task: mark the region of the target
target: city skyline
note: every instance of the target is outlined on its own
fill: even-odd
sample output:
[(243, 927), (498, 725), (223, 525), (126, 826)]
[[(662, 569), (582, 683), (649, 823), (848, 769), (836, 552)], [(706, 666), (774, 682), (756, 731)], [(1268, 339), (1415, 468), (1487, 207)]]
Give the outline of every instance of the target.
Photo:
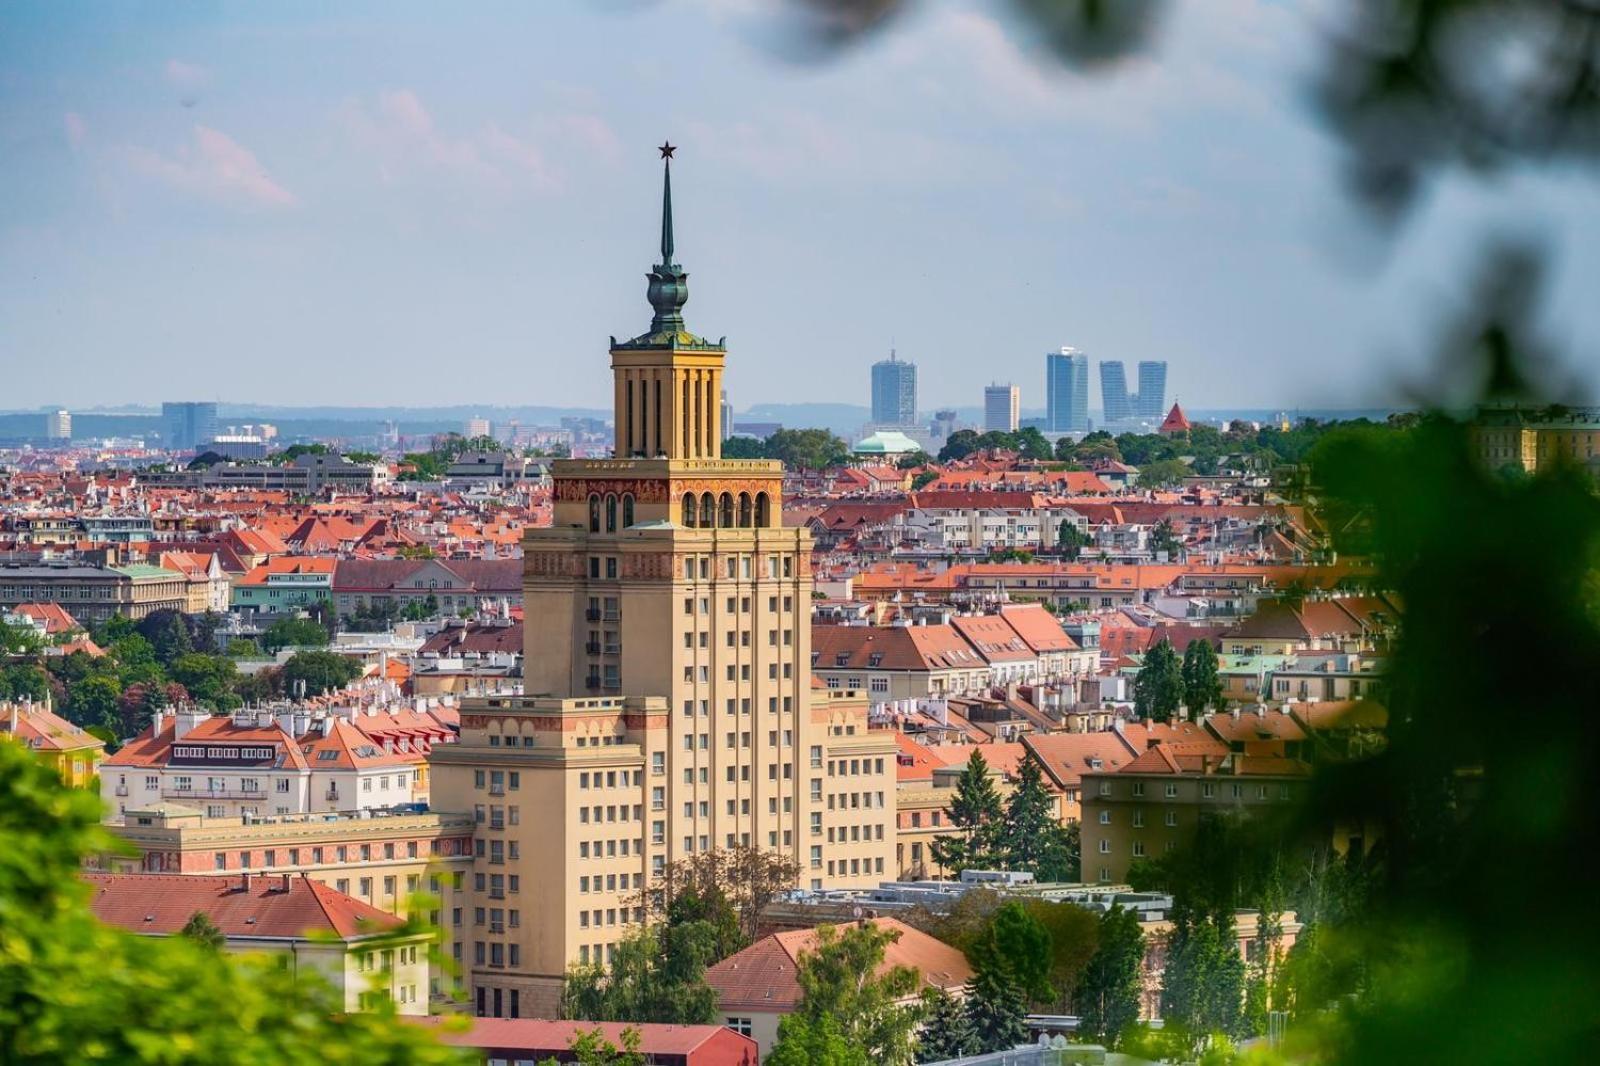
[[(604, 392), (570, 366), (598, 352), (596, 330), (621, 329), (631, 294), (606, 266), (638, 254), (643, 209), (620, 194), (649, 168), (647, 146), (670, 134), (699, 180), (679, 208), (696, 220), (694, 259), (709, 288), (704, 309), (749, 356), (730, 384), (735, 396), (819, 401), (892, 339), (923, 370), (925, 410), (966, 401), (998, 374), (1041, 396), (1035, 352), (1070, 342), (1107, 359), (1171, 361), (1170, 391), (1195, 407), (1364, 407), (1406, 402), (1433, 354), (1435, 327), (1468, 297), (1441, 280), (1466, 249), (1507, 230), (1544, 237), (1554, 255), (1548, 304), (1570, 367), (1593, 378), (1600, 314), (1582, 288), (1600, 253), (1600, 213), (1562, 176), (1505, 175), (1538, 206), (1508, 216), (1470, 179), (1445, 179), (1409, 221), (1405, 247), (1357, 247), (1340, 204), (1332, 148), (1295, 92), (1316, 27), (1280, 5), (1237, 2), (1208, 19), (1181, 8), (1151, 53), (1102, 81), (1046, 71), (986, 7), (958, 4), (912, 16), (897, 33), (818, 66), (773, 61), (759, 8), (710, 2), (598, 13), (588, 7), (484, 8), (440, 26), (419, 7), (345, 7), (336, 15), (283, 6), (222, 23), (189, 10), (154, 9), (138, 19), (33, 5), (0, 13), (5, 212), (0, 218), (0, 354), (10, 371), (8, 407), (157, 403), (180, 374), (189, 394), (242, 402), (405, 403), (418, 380), (456, 359), (473, 369), (432, 383), (430, 399), (462, 404), (490, 395), (579, 407), (605, 407)], [(664, 75), (660, 54), (692, 58), (703, 73), (664, 113), (632, 106)], [(819, 347), (790, 325), (798, 302), (825, 317), (830, 343)], [(562, 40), (533, 80), (521, 72), (529, 38)], [(978, 269), (931, 272), (925, 265), (954, 255)], [(86, 370), (66, 380), (54, 370), (66, 360)], [(828, 264), (796, 276), (796, 261)], [(1257, 165), (1271, 144), (1272, 174)]]

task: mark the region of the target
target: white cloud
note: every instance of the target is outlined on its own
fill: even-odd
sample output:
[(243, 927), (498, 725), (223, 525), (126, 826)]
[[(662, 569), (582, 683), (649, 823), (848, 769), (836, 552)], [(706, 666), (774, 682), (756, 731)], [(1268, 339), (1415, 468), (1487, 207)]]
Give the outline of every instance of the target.
[(203, 66), (187, 63), (172, 57), (163, 67), (164, 78), (173, 86), (186, 91), (193, 91), (203, 87), (210, 79), (210, 71)]
[(192, 131), (192, 139), (170, 156), (142, 146), (129, 147), (123, 153), (127, 163), (134, 172), (179, 190), (221, 202), (272, 207), (291, 207), (298, 204), (298, 198), (274, 179), (252, 151), (220, 131), (197, 124)]

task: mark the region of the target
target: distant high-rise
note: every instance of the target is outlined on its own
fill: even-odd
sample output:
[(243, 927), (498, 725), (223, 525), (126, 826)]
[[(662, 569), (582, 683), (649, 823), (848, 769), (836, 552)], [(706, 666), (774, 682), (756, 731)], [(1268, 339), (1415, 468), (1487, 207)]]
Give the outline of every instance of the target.
[(474, 416), (465, 420), (464, 427), (464, 435), (471, 439), (489, 437), (491, 428), (489, 420), (478, 416)]
[(898, 360), (893, 349), (889, 358), (873, 364), (871, 370), (871, 394), (872, 422), (877, 425), (898, 426), (913, 426), (917, 423), (916, 364)]
[(1124, 364), (1119, 360), (1102, 360), (1099, 365), (1101, 378), (1104, 422), (1110, 424), (1129, 420), (1133, 414), (1133, 402), (1128, 392)]
[(217, 436), (217, 404), (213, 402), (165, 402), (162, 406), (165, 448), (175, 451), (195, 450), (211, 442)]
[(1020, 412), (1020, 391), (1017, 386), (1009, 384), (1003, 385), (995, 384), (985, 388), (984, 400), (985, 420), (984, 431), (1014, 432), (1019, 428)]
[(1059, 352), (1046, 353), (1046, 381), (1047, 431), (1059, 433), (1086, 433), (1088, 429), (1088, 406), (1089, 374), (1088, 357), (1074, 347), (1062, 347)]
[(1138, 365), (1138, 391), (1135, 404), (1135, 415), (1139, 418), (1149, 420), (1161, 420), (1165, 414), (1165, 388), (1168, 364), (1164, 361), (1141, 361)]
[(729, 403), (727, 391), (723, 389), (720, 395), (721, 402), (720, 427), (721, 437), (725, 441), (733, 437), (733, 428), (734, 424), (732, 407)]
[(72, 437), (71, 426), (72, 422), (70, 413), (64, 409), (47, 409), (44, 416), (45, 428), (45, 438), (52, 440), (68, 440)]

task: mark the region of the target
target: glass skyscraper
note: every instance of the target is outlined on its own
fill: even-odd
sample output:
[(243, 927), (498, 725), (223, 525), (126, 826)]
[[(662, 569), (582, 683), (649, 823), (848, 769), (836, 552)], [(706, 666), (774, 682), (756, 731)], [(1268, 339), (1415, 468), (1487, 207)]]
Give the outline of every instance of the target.
[(169, 450), (181, 451), (196, 450), (211, 442), (217, 435), (217, 404), (213, 402), (167, 402), (162, 405), (164, 435), (163, 444)]
[(1046, 353), (1046, 373), (1047, 431), (1059, 433), (1086, 433), (1089, 427), (1088, 412), (1089, 372), (1088, 357), (1075, 348), (1064, 347), (1058, 352)]
[(1133, 416), (1133, 403), (1128, 392), (1124, 364), (1119, 360), (1102, 360), (1099, 365), (1101, 378), (1104, 421), (1109, 424), (1127, 421)]
[(872, 423), (879, 425), (910, 427), (917, 424), (916, 364), (898, 360), (893, 350), (889, 358), (873, 364), (871, 370), (871, 395)]
[(1138, 379), (1139, 385), (1135, 405), (1135, 413), (1139, 418), (1149, 420), (1161, 420), (1165, 414), (1165, 387), (1168, 364), (1164, 361), (1141, 361), (1138, 365)]

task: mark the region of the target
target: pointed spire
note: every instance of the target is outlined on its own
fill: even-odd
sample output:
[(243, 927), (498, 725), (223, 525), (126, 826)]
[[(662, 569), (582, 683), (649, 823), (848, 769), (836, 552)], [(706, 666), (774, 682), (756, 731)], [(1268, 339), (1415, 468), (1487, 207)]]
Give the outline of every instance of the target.
[(670, 164), (675, 148), (668, 142), (659, 147), (663, 164), (663, 195), (661, 245), (662, 265), (669, 266), (673, 264), (674, 245), (671, 199)]

